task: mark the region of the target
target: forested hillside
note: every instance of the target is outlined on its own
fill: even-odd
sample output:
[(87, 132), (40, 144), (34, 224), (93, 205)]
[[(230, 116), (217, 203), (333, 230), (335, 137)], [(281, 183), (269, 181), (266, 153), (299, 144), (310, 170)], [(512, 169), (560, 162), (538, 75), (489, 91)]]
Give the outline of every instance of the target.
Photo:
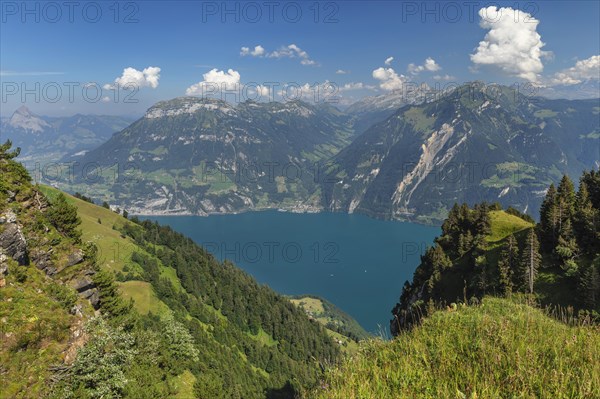
[(466, 204), (454, 206), (442, 226), (442, 234), (424, 254), (411, 282), (405, 282), (400, 300), (392, 312), (391, 331), (396, 334), (403, 328), (408, 327), (435, 308), (436, 304), (476, 300), (487, 294), (509, 296), (515, 292), (528, 293), (544, 305), (570, 306), (585, 315), (598, 319), (600, 308), (600, 173), (593, 170), (582, 174), (577, 192), (570, 178), (564, 176), (556, 189), (552, 184), (548, 189), (540, 211), (540, 222), (536, 225), (530, 217), (510, 208), (503, 212), (498, 204), (481, 203), (471, 209)]
[(0, 311), (2, 346), (0, 350), (0, 372), (3, 382), (2, 397), (36, 398), (45, 397), (101, 398), (118, 397), (145, 398), (177, 397), (184, 398), (290, 398), (299, 390), (317, 384), (322, 368), (338, 359), (340, 350), (320, 324), (311, 320), (288, 300), (265, 286), (259, 286), (252, 278), (230, 263), (220, 263), (193, 242), (168, 228), (149, 222), (131, 221), (110, 210), (46, 187), (33, 186), (25, 169), (12, 159), (18, 155), (7, 143), (0, 148)]

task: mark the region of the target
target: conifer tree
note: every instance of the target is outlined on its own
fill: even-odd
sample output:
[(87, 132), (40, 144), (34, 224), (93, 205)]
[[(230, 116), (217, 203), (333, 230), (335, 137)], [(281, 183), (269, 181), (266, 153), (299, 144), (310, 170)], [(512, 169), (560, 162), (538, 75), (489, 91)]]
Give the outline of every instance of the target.
[(519, 250), (517, 242), (513, 234), (511, 234), (508, 238), (503, 247), (500, 259), (498, 263), (499, 273), (499, 287), (504, 295), (507, 296), (511, 294), (513, 289), (513, 285), (514, 271), (518, 270), (519, 254)]
[(581, 178), (580, 187), (577, 195), (574, 220), (575, 234), (578, 242), (584, 251), (592, 254), (596, 251), (600, 251), (599, 214), (599, 210), (594, 208), (592, 204), (586, 182)]
[(81, 223), (81, 221), (77, 214), (77, 208), (67, 202), (64, 194), (60, 193), (53, 202), (46, 215), (51, 224), (55, 226), (58, 231), (67, 236), (79, 241), (81, 236), (81, 231), (77, 228)]
[(600, 170), (593, 170), (589, 171), (585, 171), (579, 181), (584, 182), (589, 193), (590, 200), (592, 204), (595, 209), (600, 210)]
[(597, 257), (594, 262), (590, 265), (581, 273), (578, 290), (580, 298), (580, 301), (585, 308), (596, 309), (600, 306), (600, 257)]
[(554, 184), (551, 184), (542, 203), (540, 210), (540, 223), (539, 227), (542, 244), (545, 250), (550, 250), (555, 247), (558, 233), (558, 220), (557, 197), (557, 193)]
[(562, 229), (562, 226), (566, 220), (570, 220), (574, 214), (575, 196), (576, 196), (573, 182), (571, 180), (567, 175), (564, 175), (559, 184), (557, 191), (557, 202), (556, 202), (558, 209), (558, 227), (559, 233)]
[(19, 156), (21, 150), (20, 147), (18, 147), (12, 151), (8, 151), (12, 148), (12, 144), (11, 140), (7, 140), (4, 144), (0, 145), (0, 159), (11, 160)]
[(542, 259), (539, 250), (539, 241), (533, 228), (528, 233), (524, 250), (522, 254), (521, 270), (522, 278), (522, 284), (530, 294), (533, 293), (534, 284)]

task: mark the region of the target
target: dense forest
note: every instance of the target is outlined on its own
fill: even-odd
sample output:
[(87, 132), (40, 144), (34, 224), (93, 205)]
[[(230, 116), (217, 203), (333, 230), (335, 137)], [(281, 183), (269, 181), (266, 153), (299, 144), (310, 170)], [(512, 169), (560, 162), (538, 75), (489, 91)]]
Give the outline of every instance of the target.
[[(455, 204), (442, 226), (442, 233), (421, 258), (421, 262), (415, 271), (412, 283), (405, 282), (399, 302), (392, 311), (391, 329), (394, 334), (412, 325), (437, 307), (455, 302), (476, 302), (485, 295), (509, 296), (515, 293), (526, 293), (545, 305), (570, 306), (581, 315), (597, 320), (600, 312), (600, 172), (593, 170), (582, 174), (577, 191), (569, 177), (564, 176), (557, 187), (550, 185), (540, 210), (540, 221), (537, 225), (530, 217), (511, 207), (503, 212), (499, 204), (480, 203), (471, 208), (465, 204)], [(497, 232), (492, 229), (492, 218), (495, 222)]]

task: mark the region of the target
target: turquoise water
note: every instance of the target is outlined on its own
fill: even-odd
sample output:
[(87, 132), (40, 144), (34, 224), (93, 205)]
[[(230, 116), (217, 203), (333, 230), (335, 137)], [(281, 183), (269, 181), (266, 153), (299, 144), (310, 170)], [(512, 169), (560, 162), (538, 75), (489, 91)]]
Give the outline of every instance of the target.
[(374, 332), (387, 331), (392, 308), (398, 300), (404, 281), (411, 280), (414, 271), (419, 262), (419, 256), (440, 232), (439, 228), (409, 223), (375, 220), (364, 216), (338, 213), (298, 214), (273, 211), (228, 215), (215, 215), (207, 217), (191, 216), (158, 216), (150, 218), (188, 236), (205, 247), (219, 259), (229, 259), (263, 283), (285, 295), (312, 294), (325, 298), (355, 318), (367, 331)]

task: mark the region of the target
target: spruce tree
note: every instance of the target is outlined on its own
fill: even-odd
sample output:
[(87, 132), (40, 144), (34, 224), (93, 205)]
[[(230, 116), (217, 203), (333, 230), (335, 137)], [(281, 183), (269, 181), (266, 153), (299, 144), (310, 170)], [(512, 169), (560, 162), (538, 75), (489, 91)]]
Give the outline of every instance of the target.
[(600, 223), (599, 210), (594, 208), (590, 198), (586, 181), (582, 178), (580, 183), (580, 187), (577, 196), (575, 209), (574, 224), (575, 234), (577, 241), (585, 252), (592, 254), (600, 250)]
[(558, 258), (560, 263), (560, 267), (564, 270), (567, 276), (573, 276), (577, 271), (577, 263), (575, 260), (579, 255), (579, 247), (574, 237), (566, 238), (561, 235), (558, 239), (558, 243), (555, 247), (554, 252)]
[(512, 293), (514, 273), (518, 268), (519, 256), (519, 250), (517, 242), (513, 234), (511, 234), (508, 238), (503, 247), (500, 259), (498, 263), (499, 275), (499, 287), (504, 295), (508, 296)]
[(590, 265), (581, 273), (578, 290), (580, 302), (585, 307), (591, 309), (597, 309), (600, 305), (600, 257), (597, 257), (594, 262)]
[(573, 182), (571, 180), (567, 175), (564, 175), (559, 184), (557, 191), (558, 222), (558, 226), (559, 232), (562, 230), (562, 226), (566, 220), (570, 220), (574, 213), (575, 198), (576, 196)]
[(46, 216), (52, 225), (60, 232), (65, 235), (72, 238), (77, 241), (79, 241), (81, 236), (81, 231), (77, 228), (81, 223), (81, 221), (77, 214), (77, 208), (67, 202), (64, 194), (60, 193), (52, 203), (52, 205), (47, 211)]
[(533, 228), (528, 233), (524, 250), (522, 254), (521, 270), (522, 278), (522, 284), (529, 293), (532, 294), (535, 280), (536, 279), (538, 270), (541, 264), (542, 259), (539, 250), (539, 241)]
[(2, 159), (7, 160), (11, 160), (19, 156), (20, 154), (21, 149), (22, 148), (18, 147), (12, 151), (8, 151), (12, 148), (12, 144), (11, 140), (7, 140), (4, 144), (0, 145), (0, 160)]
[(589, 191), (589, 196), (593, 206), (595, 209), (600, 210), (600, 170), (592, 170), (584, 172), (580, 180), (580, 181), (585, 183), (588, 191)]
[(554, 184), (551, 184), (542, 203), (540, 210), (540, 221), (539, 228), (543, 249), (550, 250), (555, 247), (557, 238), (558, 224), (557, 193)]

